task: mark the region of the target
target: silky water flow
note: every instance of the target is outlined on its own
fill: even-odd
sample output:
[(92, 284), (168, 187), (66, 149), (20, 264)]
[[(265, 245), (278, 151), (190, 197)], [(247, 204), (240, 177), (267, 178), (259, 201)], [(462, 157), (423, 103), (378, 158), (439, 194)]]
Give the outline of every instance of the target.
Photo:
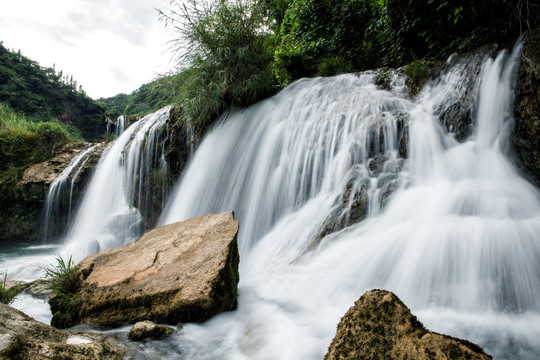
[[(212, 359), (322, 359), (343, 314), (365, 291), (377, 288), (394, 291), (430, 330), (468, 339), (480, 345), (497, 359), (536, 359), (540, 353), (540, 196), (537, 189), (523, 179), (508, 158), (509, 138), (512, 127), (513, 88), (520, 50), (518, 46), (511, 55), (504, 52), (485, 58), (477, 80), (467, 64), (460, 61), (429, 82), (413, 102), (407, 94), (404, 78), (394, 71), (387, 74), (389, 91), (376, 85), (381, 74), (374, 72), (299, 80), (271, 98), (246, 109), (234, 111), (207, 134), (192, 157), (159, 222), (165, 224), (210, 212), (233, 210), (240, 223), (239, 243), (240, 261), (239, 305), (236, 311), (224, 313), (203, 324), (185, 324), (179, 333), (159, 342), (147, 342), (138, 354), (143, 358)], [(164, 150), (154, 137), (168, 117), (168, 108), (142, 119), (125, 130), (102, 156), (61, 252), (73, 255), (76, 260), (101, 249), (136, 239), (141, 233), (141, 214), (133, 205), (144, 191), (135, 191), (134, 178), (143, 176), (149, 146), (154, 153)], [(464, 83), (474, 87), (476, 101), (470, 137), (459, 143), (440, 121), (440, 110), (451, 107), (466, 89)]]
[[(404, 96), (402, 77), (391, 75), (391, 91), (383, 91), (375, 85), (377, 73), (300, 80), (274, 97), (245, 110), (235, 112), (208, 134), (195, 154), (162, 219), (164, 224), (209, 212), (234, 210), (240, 224), (240, 277), (238, 310), (218, 317), (202, 325), (186, 325), (178, 336), (145, 349), (148, 356), (158, 355), (189, 359), (322, 359), (344, 312), (366, 291), (377, 287), (395, 292), (429, 329), (474, 341), (497, 359), (535, 359), (540, 353), (540, 198), (537, 190), (520, 176), (508, 158), (508, 141), (512, 125), (513, 88), (520, 51), (519, 46), (511, 55), (501, 51), (496, 57), (485, 57), (476, 86), (477, 95), (471, 136), (460, 143), (444, 128), (435, 114), (456, 99), (470, 73), (459, 63), (435, 80), (430, 81), (413, 103)], [(331, 216), (339, 218), (355, 210), (344, 193), (359, 194), (364, 183), (367, 208), (364, 220), (323, 237), (320, 233)], [(403, 121), (408, 123), (408, 160), (402, 159)]]

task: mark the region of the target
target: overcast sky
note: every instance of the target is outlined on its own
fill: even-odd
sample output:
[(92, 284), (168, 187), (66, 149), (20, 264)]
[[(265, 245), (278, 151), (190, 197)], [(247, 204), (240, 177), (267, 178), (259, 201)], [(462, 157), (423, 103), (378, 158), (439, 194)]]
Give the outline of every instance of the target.
[(73, 76), (91, 98), (107, 97), (122, 93), (130, 93), (144, 83), (148, 82), (174, 67), (168, 41), (174, 36), (158, 19), (156, 8), (165, 9), (169, 0), (0, 0), (0, 40), (7, 49), (21, 50), (22, 55), (30, 58), (45, 67), (52, 67), (54, 63), (56, 70)]

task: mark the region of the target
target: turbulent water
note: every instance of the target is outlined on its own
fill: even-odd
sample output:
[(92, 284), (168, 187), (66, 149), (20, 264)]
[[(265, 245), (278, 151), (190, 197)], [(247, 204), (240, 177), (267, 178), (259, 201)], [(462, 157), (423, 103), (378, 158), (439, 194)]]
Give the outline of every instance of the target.
[[(144, 188), (145, 180), (149, 178), (153, 162), (160, 161), (160, 169), (167, 166), (163, 161), (163, 150), (155, 140), (157, 135), (164, 126), (168, 118), (169, 108), (165, 108), (155, 113), (147, 116), (121, 132), (117, 132), (118, 137), (104, 153), (89, 184), (73, 224), (70, 228), (66, 237), (66, 245), (63, 252), (72, 256), (75, 261), (79, 261), (86, 256), (104, 249), (121, 245), (129, 241), (136, 240), (141, 234), (144, 228), (143, 220), (139, 209), (133, 205), (137, 204), (144, 208), (143, 194), (149, 194), (148, 190)], [(123, 126), (123, 119), (117, 122)]]
[[(377, 287), (395, 292), (429, 329), (474, 341), (497, 359), (536, 359), (540, 353), (540, 193), (521, 177), (508, 158), (508, 139), (512, 126), (513, 87), (520, 47), (511, 54), (503, 52), (484, 60), (478, 80), (465, 63), (459, 63), (427, 84), (414, 101), (408, 96), (403, 77), (390, 73), (387, 91), (377, 86), (377, 72), (300, 80), (266, 101), (233, 113), (209, 133), (195, 152), (161, 219), (162, 225), (209, 212), (232, 210), (239, 221), (240, 275), (238, 310), (220, 315), (201, 325), (185, 324), (178, 334), (159, 342), (146, 343), (138, 355), (143, 358), (214, 359), (322, 359), (342, 315), (366, 291)], [(137, 238), (141, 230), (141, 214), (134, 205), (144, 204), (149, 191), (134, 179), (147, 177), (149, 156), (154, 163), (164, 160), (155, 134), (164, 126), (169, 109), (165, 109), (127, 128), (103, 155), (62, 250), (78, 259), (92, 252)], [(452, 107), (463, 92), (473, 83), (476, 93), (471, 136), (459, 143), (453, 133), (446, 130), (437, 114)]]
[[(477, 342), (496, 358), (533, 359), (540, 355), (540, 242), (540, 198), (537, 190), (521, 178), (506, 156), (511, 121), (512, 97), (518, 49), (512, 56), (502, 53), (483, 62), (474, 117), (474, 131), (467, 141), (460, 143), (442, 127), (436, 114), (442, 107), (449, 106), (469, 74), (459, 65), (426, 86), (415, 102), (404, 98), (399, 77), (394, 79), (392, 91), (382, 91), (375, 86), (375, 73), (299, 81), (271, 99), (231, 115), (225, 123), (217, 126), (200, 145), (161, 222), (168, 223), (208, 212), (234, 210), (240, 222), (240, 263), (239, 309), (233, 313), (222, 315), (204, 325), (186, 325), (180, 335), (162, 347), (147, 348), (148, 356), (159, 354), (188, 359), (322, 359), (340, 318), (362, 293), (373, 288), (389, 289), (401, 297), (428, 328)], [(313, 242), (347, 189), (356, 189), (368, 179), (368, 217), (360, 223)], [(400, 120), (409, 119), (409, 161), (399, 159)], [(382, 211), (385, 179), (396, 174), (399, 180)], [(381, 153), (385, 154), (378, 172), (372, 165)]]
[(50, 225), (55, 223), (57, 217), (63, 216), (62, 211), (68, 210), (67, 223), (69, 223), (72, 209), (72, 201), (74, 185), (77, 179), (79, 174), (88, 160), (91, 154), (100, 144), (96, 144), (81, 152), (74, 157), (56, 179), (51, 183), (45, 203), (45, 212), (43, 226), (42, 238), (44, 243), (48, 242), (50, 236), (49, 231)]

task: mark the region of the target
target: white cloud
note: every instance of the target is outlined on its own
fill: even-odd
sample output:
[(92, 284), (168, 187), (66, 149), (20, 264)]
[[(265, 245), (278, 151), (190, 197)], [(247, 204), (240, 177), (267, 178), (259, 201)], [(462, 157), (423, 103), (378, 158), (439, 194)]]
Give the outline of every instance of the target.
[(27, 0), (25, 1), (1, 1), (0, 6), (0, 40), (10, 49), (20, 49), (23, 54), (45, 66), (49, 67), (55, 64), (57, 70), (72, 75), (89, 95), (95, 98), (111, 96), (120, 93), (129, 93), (172, 67), (171, 59), (173, 55), (167, 50), (170, 34), (158, 20), (157, 8), (165, 8), (169, 1), (162, 0)]

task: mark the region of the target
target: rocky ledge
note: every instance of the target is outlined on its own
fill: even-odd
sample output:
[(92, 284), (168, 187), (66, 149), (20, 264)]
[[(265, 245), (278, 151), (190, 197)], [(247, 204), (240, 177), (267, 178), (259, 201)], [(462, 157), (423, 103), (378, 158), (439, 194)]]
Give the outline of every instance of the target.
[(324, 359), (329, 360), (378, 359), (419, 359), (450, 359), (454, 360), (465, 359), (492, 359), (479, 346), (464, 340), (428, 331), (417, 319), (403, 302), (393, 293), (381, 290), (373, 290), (365, 293), (348, 311), (342, 319), (338, 326), (337, 332)]
[[(175, 325), (181, 322), (202, 322), (221, 312), (233, 310), (237, 307), (237, 294), (239, 257), (237, 240), (238, 223), (234, 218), (232, 212), (217, 214), (209, 214), (161, 227), (147, 233), (139, 241), (130, 243), (118, 248), (109, 249), (84, 259), (79, 265), (83, 279), (75, 313), (72, 318), (74, 324), (81, 323), (102, 326), (117, 326), (147, 320)], [(58, 318), (62, 314), (54, 314), (52, 324)]]
[(110, 360), (123, 359), (128, 353), (128, 349), (115, 338), (103, 335), (92, 333), (71, 332), (59, 330), (35, 320), (21, 312), (7, 305), (0, 304), (0, 359), (37, 359), (41, 360), (54, 359), (97, 359)]

